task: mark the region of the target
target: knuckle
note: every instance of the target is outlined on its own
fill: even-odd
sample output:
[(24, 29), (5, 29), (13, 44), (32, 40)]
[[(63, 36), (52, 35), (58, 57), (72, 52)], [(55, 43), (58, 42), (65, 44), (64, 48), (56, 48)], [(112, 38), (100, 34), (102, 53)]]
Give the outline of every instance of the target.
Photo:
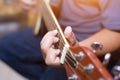
[(48, 65), (50, 65), (51, 64), (49, 60), (45, 59), (45, 63)]

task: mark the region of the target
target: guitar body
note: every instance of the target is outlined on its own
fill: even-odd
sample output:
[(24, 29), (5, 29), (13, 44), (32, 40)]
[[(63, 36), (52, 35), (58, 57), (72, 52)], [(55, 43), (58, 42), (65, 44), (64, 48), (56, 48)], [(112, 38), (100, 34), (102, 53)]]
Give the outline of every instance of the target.
[[(51, 8), (49, 4), (49, 0), (42, 0), (41, 7), (41, 11), (40, 11), (42, 16), (39, 18), (42, 18), (44, 20), (46, 27), (48, 31), (56, 29), (57, 31), (58, 29), (58, 33), (57, 37), (58, 36), (60, 40), (59, 44), (57, 44), (59, 49), (61, 49), (61, 57), (60, 55), (61, 61), (59, 62), (64, 65), (67, 72), (68, 80), (113, 80), (113, 79), (109, 73), (108, 73), (106, 69), (101, 63), (94, 53), (90, 50), (87, 48), (82, 46), (76, 47), (71, 47), (68, 42), (64, 36), (64, 35), (60, 26)], [(38, 31), (38, 29), (36, 32), (37, 35)]]

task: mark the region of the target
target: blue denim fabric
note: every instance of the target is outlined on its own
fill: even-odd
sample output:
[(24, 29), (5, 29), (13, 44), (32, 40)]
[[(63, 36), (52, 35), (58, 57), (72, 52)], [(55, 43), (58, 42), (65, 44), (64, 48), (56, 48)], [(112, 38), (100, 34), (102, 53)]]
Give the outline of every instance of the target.
[(40, 47), (40, 43), (41, 37), (39, 36), (40, 37), (35, 37), (33, 33), (31, 28), (27, 28), (22, 30), (21, 30), (14, 33), (8, 35), (4, 37), (0, 38), (0, 59), (7, 63), (9, 65), (18, 72), (24, 76), (31, 80), (65, 80), (65, 75), (62, 74), (65, 74), (65, 70), (64, 69), (60, 69), (48, 67), (45, 65), (41, 52)]
[(60, 68), (48, 67), (41, 78), (38, 80), (68, 80), (67, 77), (66, 73), (64, 68)]

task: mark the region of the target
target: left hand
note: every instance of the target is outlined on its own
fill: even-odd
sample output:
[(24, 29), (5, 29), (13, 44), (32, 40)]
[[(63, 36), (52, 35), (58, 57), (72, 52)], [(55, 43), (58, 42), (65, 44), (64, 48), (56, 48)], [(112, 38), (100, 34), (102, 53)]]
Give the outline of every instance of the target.
[[(54, 45), (56, 43), (59, 41), (59, 38), (56, 37), (57, 33), (58, 33), (57, 30), (52, 30), (54, 31), (49, 31), (43, 38), (40, 44), (41, 48), (43, 52), (43, 56), (47, 65), (54, 66), (60, 66), (60, 59), (59, 55), (61, 51), (59, 50), (61, 49), (56, 49)], [(71, 45), (75, 46), (79, 45), (78, 42), (75, 37), (73, 31), (72, 33), (72, 28), (71, 27), (67, 27), (64, 32), (66, 38), (70, 44)]]
[(73, 32), (71, 27), (69, 26), (67, 26), (64, 32), (64, 35), (67, 40), (68, 40), (69, 44), (73, 47), (79, 46), (79, 43), (75, 36), (75, 34)]
[(60, 65), (60, 60), (58, 54), (59, 56), (60, 50), (59, 49), (55, 49), (55, 48), (54, 44), (58, 42), (60, 40), (56, 37), (57, 33), (57, 30), (52, 30), (54, 31), (49, 31), (43, 38), (40, 44), (41, 48), (43, 52), (43, 56), (47, 65), (54, 65), (55, 66)]

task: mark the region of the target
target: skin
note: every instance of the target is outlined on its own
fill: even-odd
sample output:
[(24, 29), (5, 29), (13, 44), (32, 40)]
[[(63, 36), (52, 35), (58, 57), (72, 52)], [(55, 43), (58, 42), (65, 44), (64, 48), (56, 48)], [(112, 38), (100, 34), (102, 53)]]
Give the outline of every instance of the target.
[[(114, 51), (115, 50), (119, 48), (120, 48), (120, 31), (115, 31), (109, 30), (105, 28), (103, 28), (103, 29), (92, 36), (82, 41), (78, 42), (75, 37), (73, 31), (72, 33), (72, 29), (69, 25), (68, 28), (67, 26), (64, 32), (64, 35), (72, 47), (73, 46), (83, 46), (87, 47), (92, 50), (91, 45), (91, 43), (95, 41), (100, 42), (102, 43), (103, 47), (103, 49), (96, 54), (99, 56), (104, 55), (105, 53)], [(58, 42), (59, 40), (60, 39), (56, 37), (57, 33), (57, 30), (52, 30), (54, 31), (50, 31), (45, 35), (40, 43), (40, 46), (43, 52), (43, 56), (47, 65), (54, 66), (60, 66), (60, 59), (58, 55), (59, 55), (61, 51), (59, 49), (55, 49), (54, 46), (54, 44)], [(26, 10), (34, 12), (37, 12), (37, 8), (38, 9), (36, 5), (37, 5), (37, 0), (20, 0), (21, 6)], [(57, 18), (59, 18), (59, 10), (58, 8), (51, 5), (52, 8)]]
[[(64, 32), (64, 34), (67, 40), (69, 40), (70, 45), (72, 45), (72, 43), (76, 43), (72, 46), (83, 46), (87, 47), (92, 50), (92, 48), (90, 46), (92, 42), (97, 41), (102, 43), (104, 47), (103, 48), (98, 54), (99, 56), (102, 55), (103, 55), (108, 52), (111, 52), (119, 48), (120, 46), (120, 33), (115, 31), (107, 30), (109, 29), (103, 28), (103, 29), (92, 36), (82, 41), (78, 42), (75, 37), (71, 27), (67, 27)], [(49, 32), (43, 37), (43, 38), (41, 42), (40, 43), (41, 49), (42, 49), (46, 64), (52, 66), (60, 66), (60, 59), (58, 55), (60, 54), (60, 50), (59, 49), (55, 49), (54, 46), (54, 44), (58, 42), (60, 40), (56, 37), (57, 31), (58, 30), (54, 30)]]

